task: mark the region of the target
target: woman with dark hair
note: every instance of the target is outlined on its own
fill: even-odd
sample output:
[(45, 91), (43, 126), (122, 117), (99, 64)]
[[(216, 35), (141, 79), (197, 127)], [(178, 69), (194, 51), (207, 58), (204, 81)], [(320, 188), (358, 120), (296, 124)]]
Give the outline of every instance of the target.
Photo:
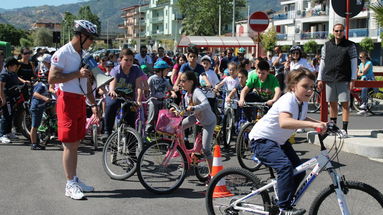
[(186, 56), (182, 54), (183, 55), (181, 55), (177, 57), (175, 65), (174, 64), (171, 76), (171, 83), (174, 84), (175, 84), (176, 81), (178, 77), (180, 68), (181, 68), (182, 64), (186, 63), (187, 61), (187, 60)]
[(214, 129), (216, 125), (216, 117), (211, 108), (207, 98), (203, 92), (197, 87), (199, 84), (194, 72), (190, 71), (186, 71), (182, 73), (179, 79), (182, 87), (186, 92), (184, 99), (184, 103), (186, 107), (187, 112), (192, 114), (185, 118), (182, 122), (182, 126), (184, 130), (193, 126), (194, 126), (197, 121), (201, 123), (203, 131), (202, 132), (202, 139), (203, 153), (207, 158), (209, 166), (209, 171), (211, 172), (212, 163), (211, 144), (213, 137)]
[(303, 57), (303, 53), (301, 47), (299, 46), (294, 46), (290, 49), (291, 59), (290, 65), (289, 67), (289, 71), (286, 72), (288, 72), (301, 67), (307, 68), (309, 71), (314, 72), (314, 68), (312, 66), (307, 60), (307, 59)]

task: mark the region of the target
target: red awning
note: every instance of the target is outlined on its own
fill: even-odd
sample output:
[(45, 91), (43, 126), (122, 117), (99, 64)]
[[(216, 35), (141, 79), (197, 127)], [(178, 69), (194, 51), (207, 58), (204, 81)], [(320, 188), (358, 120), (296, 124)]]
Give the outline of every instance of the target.
[(252, 38), (248, 37), (228, 37), (208, 36), (184, 36), (180, 41), (178, 45), (178, 47), (187, 47), (191, 45), (194, 45), (198, 47), (254, 47), (257, 45), (256, 44)]

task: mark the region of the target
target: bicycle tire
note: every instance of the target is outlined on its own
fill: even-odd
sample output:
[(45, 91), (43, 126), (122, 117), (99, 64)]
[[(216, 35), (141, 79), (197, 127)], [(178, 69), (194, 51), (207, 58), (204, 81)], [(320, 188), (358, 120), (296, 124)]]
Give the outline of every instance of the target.
[(21, 128), (19, 129), (21, 132), (23, 136), (29, 140), (30, 138), (30, 132), (32, 124), (32, 121), (30, 113), (27, 110), (23, 109), (22, 113), (22, 117)]
[[(368, 112), (369, 112), (373, 115), (383, 115), (383, 108), (382, 106), (383, 104), (380, 103), (383, 103), (376, 98), (375, 99), (376, 93), (374, 92), (369, 92), (368, 97), (367, 108)], [(382, 91), (379, 91), (379, 93), (383, 93)]]
[(92, 139), (94, 150), (95, 151), (99, 150), (98, 149), (98, 127), (96, 125), (92, 125)]
[(261, 164), (253, 160), (253, 153), (252, 153), (249, 145), (250, 143), (248, 136), (255, 123), (251, 122), (247, 122), (241, 129), (238, 136), (238, 140), (236, 144), (236, 154), (238, 162), (242, 168), (246, 169), (253, 172), (254, 171), (258, 170), (260, 168)]
[(223, 120), (223, 138), (224, 146), (225, 148), (229, 148), (230, 147), (230, 143), (232, 138), (232, 136), (233, 118), (233, 113), (231, 108), (230, 108), (225, 111), (225, 112)]
[[(183, 182), (186, 177), (187, 170), (188, 164), (186, 156), (181, 148), (177, 146), (176, 150), (171, 160), (171, 164), (166, 165), (166, 168), (162, 163), (162, 162), (169, 152), (172, 144), (168, 141), (164, 140), (159, 140), (155, 143), (150, 145), (143, 150), (140, 154), (138, 160), (137, 171), (137, 175), (141, 184), (149, 191), (156, 194), (167, 194), (172, 192), (179, 188)], [(154, 172), (159, 169), (158, 173)]]
[[(113, 179), (119, 180), (123, 180), (128, 178), (132, 176), (135, 172), (137, 167), (137, 155), (142, 148), (143, 143), (137, 131), (129, 127), (125, 127), (122, 132), (120, 144), (128, 145), (126, 147), (122, 147), (119, 151), (118, 142), (118, 131), (113, 132), (109, 137), (106, 142), (103, 148), (103, 160), (102, 162), (104, 170), (107, 174), (107, 175)], [(121, 156), (122, 158), (118, 157)]]
[[(210, 183), (206, 192), (205, 203), (208, 215), (229, 214), (242, 214), (246, 211), (239, 211), (234, 209), (231, 205), (234, 201), (239, 199), (243, 197), (262, 186), (261, 180), (253, 174), (247, 170), (240, 168), (237, 167), (233, 168), (228, 168), (221, 171), (214, 177)], [(247, 205), (256, 206), (264, 209), (264, 211), (269, 212), (272, 210), (270, 198), (266, 190), (260, 193), (256, 196), (247, 199), (240, 205), (244, 207)], [(225, 190), (225, 186), (227, 192), (216, 193), (218, 189)], [(217, 185), (220, 181), (220, 188), (217, 187)], [(250, 212), (249, 212), (249, 214), (255, 214)]]
[[(361, 182), (351, 181), (347, 182), (341, 183), (342, 190), (346, 189), (348, 191), (345, 195), (349, 209), (352, 215), (379, 214), (383, 214), (383, 195), (377, 190), (371, 186)], [(335, 187), (331, 185), (323, 190), (314, 200), (310, 209), (309, 215), (341, 214), (335, 192)], [(348, 197), (352, 194), (354, 198)], [(358, 195), (353, 195), (356, 193)], [(376, 212), (380, 211), (380, 213)]]
[(208, 181), (210, 173), (209, 171), (208, 164), (207, 160), (205, 158), (205, 161), (200, 162), (196, 165), (194, 167), (194, 171), (195, 175), (200, 182), (204, 182)]
[(316, 91), (314, 91), (314, 92), (308, 103), (308, 112), (311, 113), (316, 113), (320, 108), (320, 93)]

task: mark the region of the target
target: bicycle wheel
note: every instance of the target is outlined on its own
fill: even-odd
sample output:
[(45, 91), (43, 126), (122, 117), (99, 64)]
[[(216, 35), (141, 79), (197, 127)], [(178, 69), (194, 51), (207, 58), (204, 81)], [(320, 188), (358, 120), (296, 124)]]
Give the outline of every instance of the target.
[(209, 170), (208, 163), (206, 158), (204, 158), (204, 159), (197, 163), (198, 164), (194, 166), (194, 172), (197, 178), (200, 182), (206, 182), (209, 178), (210, 173)]
[(31, 116), (29, 111), (24, 109), (22, 112), (22, 121), (20, 130), (22, 134), (25, 138), (30, 139), (30, 130), (32, 125), (32, 121)]
[(314, 92), (308, 103), (308, 112), (311, 113), (316, 113), (320, 108), (320, 96), (319, 92), (315, 91)]
[[(383, 115), (383, 99), (378, 99), (377, 97), (377, 93), (372, 91), (370, 91), (368, 95), (367, 109), (371, 114), (376, 115)], [(380, 93), (383, 93), (383, 92), (380, 91)]]
[(254, 123), (253, 122), (249, 122), (244, 125), (241, 129), (238, 136), (238, 140), (236, 144), (236, 153), (238, 161), (241, 167), (251, 171), (255, 171), (259, 169), (261, 165), (262, 164), (258, 161), (253, 159), (253, 154), (251, 151), (250, 145), (250, 141), (248, 136), (254, 125)]
[[(342, 184), (342, 189), (345, 193), (345, 198), (351, 215), (383, 214), (383, 196), (381, 193), (371, 186), (361, 182), (349, 181)], [(338, 201), (334, 186), (332, 185), (322, 191), (315, 199), (310, 209), (310, 215), (342, 214), (340, 210)]]
[(103, 151), (103, 166), (106, 173), (113, 179), (122, 180), (128, 178), (134, 174), (136, 170), (137, 164), (137, 155), (142, 148), (142, 142), (141, 138), (135, 130), (129, 127), (127, 127), (121, 130), (120, 140), (118, 142), (118, 131), (115, 131), (107, 140), (104, 146)]
[(158, 194), (167, 194), (172, 192), (176, 190), (183, 182), (186, 176), (188, 164), (186, 156), (183, 151), (180, 147), (175, 148), (171, 148), (171, 142), (160, 140), (155, 143), (150, 145), (141, 152), (138, 158), (137, 173), (140, 183), (149, 191)]
[(257, 214), (250, 210), (257, 209), (266, 212), (270, 212), (271, 208), (270, 199), (267, 191), (262, 191), (259, 194), (246, 199), (236, 205), (248, 209), (248, 211), (241, 210), (241, 211), (236, 210), (233, 203), (237, 200), (249, 194), (253, 191), (261, 187), (262, 185), (259, 179), (249, 171), (239, 168), (228, 168), (221, 171), (215, 176), (214, 176), (207, 189), (205, 201), (207, 212), (209, 215), (228, 214)]
[(96, 125), (92, 125), (92, 139), (94, 150), (95, 151), (99, 150), (98, 149), (98, 126)]
[(224, 146), (225, 148), (229, 148), (232, 136), (232, 130), (234, 118), (234, 114), (231, 108), (230, 108), (225, 111), (225, 112), (223, 120), (223, 135), (224, 139), (223, 140)]

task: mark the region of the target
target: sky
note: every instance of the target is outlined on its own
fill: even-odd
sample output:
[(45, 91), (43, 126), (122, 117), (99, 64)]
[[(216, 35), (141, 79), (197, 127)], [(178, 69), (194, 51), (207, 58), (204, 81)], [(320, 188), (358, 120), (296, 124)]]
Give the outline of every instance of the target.
[(64, 4), (69, 4), (71, 3), (84, 2), (88, 0), (2, 0), (0, 4), (0, 8), (7, 9), (12, 9), (25, 7), (34, 6), (51, 5), (56, 6)]

